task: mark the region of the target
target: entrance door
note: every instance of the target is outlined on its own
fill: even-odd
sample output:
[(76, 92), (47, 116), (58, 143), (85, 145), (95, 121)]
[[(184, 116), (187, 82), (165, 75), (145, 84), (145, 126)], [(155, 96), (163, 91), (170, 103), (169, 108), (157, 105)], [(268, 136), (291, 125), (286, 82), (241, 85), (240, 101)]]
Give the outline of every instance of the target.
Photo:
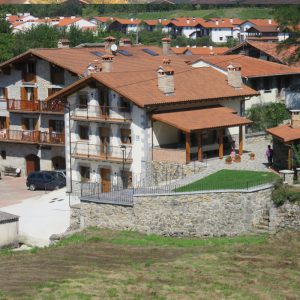
[(29, 87), (22, 87), (21, 90), (21, 106), (22, 110), (25, 110), (34, 111), (38, 110), (37, 93), (37, 88)]
[(33, 154), (31, 154), (26, 157), (26, 172), (28, 176), (31, 172), (38, 171), (40, 170), (40, 158), (37, 156)]
[(111, 190), (111, 170), (109, 169), (102, 168), (100, 169), (101, 179), (101, 190), (103, 193), (112, 191)]
[(132, 172), (130, 171), (124, 171), (126, 170), (122, 171), (122, 178), (123, 188), (128, 188), (132, 187)]

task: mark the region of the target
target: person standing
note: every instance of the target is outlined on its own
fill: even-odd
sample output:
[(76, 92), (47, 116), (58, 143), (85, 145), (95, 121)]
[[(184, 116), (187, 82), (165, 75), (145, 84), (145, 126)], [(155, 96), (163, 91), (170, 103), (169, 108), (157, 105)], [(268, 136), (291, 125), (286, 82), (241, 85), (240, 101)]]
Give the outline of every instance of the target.
[(273, 150), (269, 144), (266, 151), (266, 156), (268, 160), (268, 165), (270, 168), (273, 164)]

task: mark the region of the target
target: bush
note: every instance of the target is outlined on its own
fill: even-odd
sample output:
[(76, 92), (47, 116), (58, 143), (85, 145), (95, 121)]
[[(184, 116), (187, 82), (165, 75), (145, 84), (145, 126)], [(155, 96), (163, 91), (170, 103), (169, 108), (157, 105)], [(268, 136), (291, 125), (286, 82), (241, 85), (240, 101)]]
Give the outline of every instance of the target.
[(275, 205), (279, 207), (279, 206), (283, 205), (287, 198), (286, 197), (286, 190), (284, 186), (283, 186), (279, 188), (275, 188), (272, 193), (272, 201), (273, 201)]
[(264, 131), (265, 129), (277, 126), (283, 122), (285, 120), (289, 119), (289, 113), (286, 107), (283, 103), (271, 103), (269, 104), (254, 106), (248, 110), (247, 110), (246, 114), (247, 118), (248, 118), (254, 122), (251, 127), (254, 132), (260, 131)]

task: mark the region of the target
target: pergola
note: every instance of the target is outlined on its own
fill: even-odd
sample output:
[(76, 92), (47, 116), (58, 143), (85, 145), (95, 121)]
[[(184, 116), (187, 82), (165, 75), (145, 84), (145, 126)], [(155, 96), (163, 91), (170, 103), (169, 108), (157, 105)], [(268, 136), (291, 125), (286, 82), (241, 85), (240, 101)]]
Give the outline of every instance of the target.
[(191, 133), (197, 133), (198, 149), (198, 160), (202, 161), (203, 156), (202, 133), (207, 130), (213, 129), (218, 130), (219, 158), (222, 159), (224, 151), (223, 139), (224, 135), (224, 128), (239, 127), (239, 154), (242, 155), (243, 151), (243, 126), (253, 123), (249, 120), (236, 114), (234, 110), (227, 107), (218, 106), (216, 107), (201, 108), (197, 109), (157, 113), (152, 115), (152, 120), (158, 121), (172, 126), (185, 132), (186, 136), (185, 148), (186, 150), (186, 163), (189, 163), (191, 159)]

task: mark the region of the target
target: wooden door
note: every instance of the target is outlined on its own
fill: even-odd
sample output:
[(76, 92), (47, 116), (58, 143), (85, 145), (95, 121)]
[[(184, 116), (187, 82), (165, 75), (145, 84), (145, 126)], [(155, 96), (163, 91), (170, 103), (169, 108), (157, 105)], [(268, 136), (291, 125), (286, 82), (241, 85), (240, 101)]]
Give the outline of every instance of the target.
[(101, 190), (103, 193), (112, 191), (111, 190), (111, 170), (109, 169), (102, 168), (100, 169), (101, 179)]
[(38, 171), (40, 170), (40, 161), (39, 157), (33, 154), (31, 154), (26, 157), (26, 172), (28, 176), (31, 172)]

